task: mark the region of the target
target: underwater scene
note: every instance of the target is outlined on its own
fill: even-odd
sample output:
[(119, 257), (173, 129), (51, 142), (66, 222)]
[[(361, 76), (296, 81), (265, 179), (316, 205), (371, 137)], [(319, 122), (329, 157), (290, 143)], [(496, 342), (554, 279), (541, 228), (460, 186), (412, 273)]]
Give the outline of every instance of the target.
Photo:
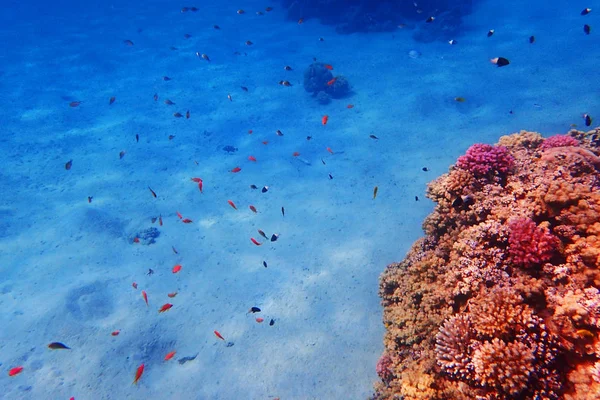
[(165, 0), (107, 2), (4, 0), (0, 13), (0, 90), (3, 100), (0, 118), (0, 399), (33, 400), (179, 399), (236, 400), (488, 400), (600, 400), (600, 1), (396, 0), (254, 0), (177, 3)]

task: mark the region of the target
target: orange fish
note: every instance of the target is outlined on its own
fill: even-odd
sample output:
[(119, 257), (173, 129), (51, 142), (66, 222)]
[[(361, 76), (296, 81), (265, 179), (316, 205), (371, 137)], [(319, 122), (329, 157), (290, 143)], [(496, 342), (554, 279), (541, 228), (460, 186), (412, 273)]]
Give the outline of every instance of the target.
[(176, 353), (176, 351), (172, 351), (170, 352), (165, 356), (164, 361), (167, 361), (173, 358)]
[(248, 157), (248, 160), (254, 162), (255, 162), (258, 160), (253, 156), (252, 155)]
[(172, 273), (177, 273), (181, 271), (182, 267), (181, 265), (175, 265), (172, 270)]
[(161, 313), (162, 313), (172, 308), (173, 306), (172, 304), (168, 303), (166, 303), (160, 308), (158, 312)]
[(349, 104), (348, 103), (347, 108), (350, 109), (354, 108), (354, 105), (353, 104)]
[(133, 288), (136, 289), (138, 288), (138, 284), (135, 282), (133, 282), (132, 285)]
[(231, 200), (226, 201), (228, 202), (231, 207), (237, 210), (237, 208), (233, 201)]
[(262, 244), (256, 240), (257, 239), (251, 238), (250, 239), (252, 242), (253, 243), (257, 246), (259, 246)]
[(183, 217), (177, 210), (176, 212), (177, 216), (181, 219), (183, 219)]
[(232, 169), (231, 172), (233, 173), (237, 173), (241, 171), (241, 168), (240, 167), (236, 167)]
[(181, 221), (186, 224), (194, 222), (190, 219), (188, 218), (184, 219)]
[(114, 336), (118, 336), (120, 334), (120, 330), (117, 330), (110, 333), (112, 334), (110, 335)]
[(261, 323), (265, 320), (263, 318), (257, 317), (256, 320), (257, 323)]
[(322, 118), (322, 124), (325, 125), (327, 124), (329, 116), (328, 118), (328, 115), (324, 115)]
[(141, 293), (144, 300), (148, 307), (149, 303), (148, 305), (148, 299), (147, 294), (143, 289)]
[(327, 85), (330, 86), (334, 84), (337, 79), (337, 78), (334, 77), (334, 78), (327, 82)]
[(333, 70), (333, 66), (329, 64), (325, 64), (324, 67), (329, 70)]
[(21, 366), (17, 366), (19, 367), (15, 367), (11, 369), (10, 368), (8, 375), (12, 377), (13, 376), (20, 374), (23, 371), (23, 367)]
[(252, 212), (257, 213), (257, 208), (256, 210), (255, 206), (251, 205), (249, 207), (251, 211), (254, 211)]
[(219, 339), (224, 340), (225, 340), (223, 336), (216, 330), (214, 330), (214, 333)]
[(81, 101), (73, 101), (69, 103), (69, 106), (75, 108), (73, 107), (78, 107), (81, 103)]
[(334, 154), (333, 150), (329, 147), (326, 148), (326, 149), (329, 153)]
[(144, 371), (144, 364), (141, 364), (138, 368), (135, 375), (135, 380), (134, 378), (133, 384), (137, 384), (137, 383), (141, 377)]
[(177, 297), (175, 296), (179, 293), (175, 292), (171, 292), (173, 293), (168, 293), (168, 297), (171, 298)]

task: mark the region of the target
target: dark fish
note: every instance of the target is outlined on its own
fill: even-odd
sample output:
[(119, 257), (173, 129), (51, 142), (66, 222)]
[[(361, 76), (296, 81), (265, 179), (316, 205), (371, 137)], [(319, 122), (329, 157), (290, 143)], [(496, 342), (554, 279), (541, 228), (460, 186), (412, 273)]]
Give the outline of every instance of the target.
[(326, 165), (325, 161), (323, 160), (325, 159), (321, 159), (323, 165)]
[(184, 38), (187, 39), (188, 39), (193, 35), (189, 34), (185, 33), (187, 34), (184, 34)]
[(153, 274), (154, 274), (154, 270), (150, 268), (149, 267), (147, 274), (149, 276)]
[(284, 136), (282, 132), (279, 130), (277, 130), (276, 133), (278, 136)]
[(583, 115), (585, 121), (585, 125), (589, 127), (592, 123), (592, 119), (590, 115), (586, 114)]
[(48, 343), (48, 348), (55, 350), (58, 349), (70, 349), (70, 347), (69, 347), (64, 344), (60, 342), (53, 342), (49, 344)]
[(289, 71), (293, 70), (294, 69), (290, 66), (286, 65), (285, 67), (284, 65), (284, 70)]
[(111, 105), (115, 102), (116, 98), (113, 96), (114, 97), (110, 97), (109, 101), (109, 105)]
[(319, 37), (319, 41), (322, 41), (320, 42), (324, 41), (324, 38), (323, 37)]
[(178, 252), (174, 247), (173, 245), (172, 248), (172, 249), (175, 254), (178, 254)]
[(581, 11), (581, 15), (583, 16), (588, 14), (593, 10), (589, 8), (585, 8), (585, 9)]
[(249, 186), (251, 187), (250, 188), (254, 190), (258, 189), (259, 188), (255, 185), (253, 184)]
[(151, 220), (152, 223), (154, 224), (158, 218), (156, 217), (152, 217)]
[(266, 193), (267, 192), (269, 188), (268, 186), (264, 186), (261, 190), (262, 193)]
[(281, 210), (282, 216), (285, 216), (285, 210), (283, 206), (282, 205)]
[(266, 269), (267, 268), (267, 264), (266, 261), (263, 261), (263, 265)]
[(91, 203), (93, 198), (92, 196), (88, 196), (88, 203)]
[(510, 64), (509, 60), (503, 57), (498, 57), (490, 60), (491, 62), (499, 67), (502, 67)]
[(268, 240), (268, 238), (264, 232), (265, 231), (263, 231), (259, 229), (258, 232), (261, 236)]
[(74, 161), (70, 160), (65, 164), (65, 169), (68, 170), (70, 170), (72, 166), (72, 162)]
[(490, 37), (494, 34), (495, 30), (494, 29), (490, 29), (487, 34), (487, 37)]
[(218, 30), (222, 29), (217, 25), (213, 25), (213, 28), (217, 30)]
[(457, 44), (457, 41), (453, 39), (452, 39), (447, 42), (451, 45), (453, 45)]
[(163, 80), (166, 81), (168, 81), (173, 80), (171, 78), (167, 76), (163, 76)]
[(274, 318), (273, 320), (272, 318), (269, 323), (269, 326), (273, 326), (275, 322)]
[(125, 155), (126, 152), (125, 151), (121, 151), (119, 154), (119, 158), (122, 159)]
[(377, 135), (372, 134), (368, 136), (371, 137), (369, 138), (376, 140), (380, 139), (376, 136)]
[(132, 46), (135, 44), (130, 40), (125, 40), (122, 42), (128, 46)]
[(81, 103), (81, 101), (73, 101), (69, 103), (69, 106), (73, 108), (78, 107)]
[(426, 172), (429, 171), (428, 167), (423, 167), (422, 170)]
[(306, 139), (308, 141), (310, 141), (312, 138), (312, 136), (307, 136)]
[(432, 16), (428, 18), (427, 19), (425, 22), (427, 23), (430, 23), (434, 21), (436, 19)]
[(200, 10), (196, 7), (190, 7), (190, 11), (194, 12), (198, 12), (196, 11)]
[(178, 48), (173, 46), (170, 46), (170, 50), (174, 51), (177, 50), (178, 50)]
[(185, 115), (187, 120), (188, 119), (189, 119), (191, 115), (189, 110), (187, 110)]
[(139, 142), (139, 134), (137, 134), (135, 135), (136, 141), (137, 142)]
[(188, 11), (189, 11), (189, 7), (183, 7), (181, 10), (182, 13), (184, 13)]
[(178, 360), (179, 364), (183, 365), (184, 364), (187, 362), (192, 361), (199, 355), (197, 354), (193, 356), (187, 356), (182, 358)]
[(248, 312), (248, 313), (252, 313), (261, 312), (261, 309), (257, 307), (251, 307), (249, 311)]
[(253, 42), (249, 40), (244, 43), (248, 46), (254, 45), (253, 44)]
[(529, 37), (529, 43), (531, 44), (535, 42), (535, 38), (533, 35)]
[(584, 29), (585, 34), (589, 35), (591, 32), (591, 27), (587, 24), (585, 24), (583, 29)]
[(419, 197), (417, 196), (415, 196), (415, 201), (419, 201)]
[(169, 99), (167, 99), (163, 102), (167, 105), (174, 105), (176, 104)]
[(168, 138), (168, 140), (171, 140), (175, 138), (175, 135), (169, 135)]
[(241, 86), (241, 89), (246, 92), (248, 92), (248, 88), (244, 86)]
[(273, 10), (273, 8), (269, 6), (270, 7), (266, 7), (265, 10), (267, 12), (269, 12)]
[(270, 239), (271, 242), (274, 242), (278, 240), (279, 234), (273, 234)]
[(183, 114), (182, 114), (178, 112), (177, 112), (173, 114), (174, 117), (179, 118), (183, 117)]
[(158, 99), (158, 95), (156, 92), (153, 96), (154, 101), (157, 101)]
[(157, 194), (148, 186), (148, 190), (149, 189), (151, 193), (154, 198), (157, 198)]
[(328, 175), (330, 180), (334, 179), (333, 178), (332, 174), (329, 173)]
[(198, 57), (203, 59), (209, 62), (211, 61), (208, 55), (199, 53), (200, 52), (196, 52), (196, 54)]

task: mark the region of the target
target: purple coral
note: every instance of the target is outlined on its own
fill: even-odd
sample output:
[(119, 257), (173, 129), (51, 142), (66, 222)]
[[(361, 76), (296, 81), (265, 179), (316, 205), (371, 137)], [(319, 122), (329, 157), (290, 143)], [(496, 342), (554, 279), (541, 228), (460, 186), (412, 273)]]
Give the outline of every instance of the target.
[(540, 149), (544, 150), (546, 149), (558, 147), (577, 146), (580, 144), (578, 140), (568, 135), (562, 135), (558, 134), (550, 137), (544, 140), (544, 142), (540, 145)]
[(388, 382), (393, 379), (392, 364), (392, 360), (390, 356), (385, 353), (384, 352), (379, 359), (376, 366), (376, 370), (378, 375), (384, 382)]
[(514, 158), (509, 152), (507, 148), (503, 146), (493, 146), (481, 143), (472, 145), (467, 151), (466, 154), (458, 158), (456, 166), (459, 168), (470, 171), (476, 176), (485, 176), (493, 172), (497, 172), (503, 174), (507, 173), (514, 163)]
[(558, 238), (550, 233), (548, 229), (539, 227), (530, 218), (517, 218), (509, 221), (509, 227), (510, 231), (509, 238), (509, 253), (514, 264), (524, 267), (530, 267), (550, 260), (559, 242)]

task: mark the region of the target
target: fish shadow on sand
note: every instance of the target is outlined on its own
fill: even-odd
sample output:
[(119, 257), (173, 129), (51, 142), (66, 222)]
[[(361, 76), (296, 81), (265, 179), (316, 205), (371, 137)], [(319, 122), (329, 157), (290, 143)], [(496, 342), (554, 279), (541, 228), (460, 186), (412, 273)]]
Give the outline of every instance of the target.
[(66, 302), (65, 307), (69, 314), (81, 322), (92, 321), (108, 317), (114, 312), (114, 307), (108, 287), (108, 281), (96, 281), (70, 290), (66, 296)]

